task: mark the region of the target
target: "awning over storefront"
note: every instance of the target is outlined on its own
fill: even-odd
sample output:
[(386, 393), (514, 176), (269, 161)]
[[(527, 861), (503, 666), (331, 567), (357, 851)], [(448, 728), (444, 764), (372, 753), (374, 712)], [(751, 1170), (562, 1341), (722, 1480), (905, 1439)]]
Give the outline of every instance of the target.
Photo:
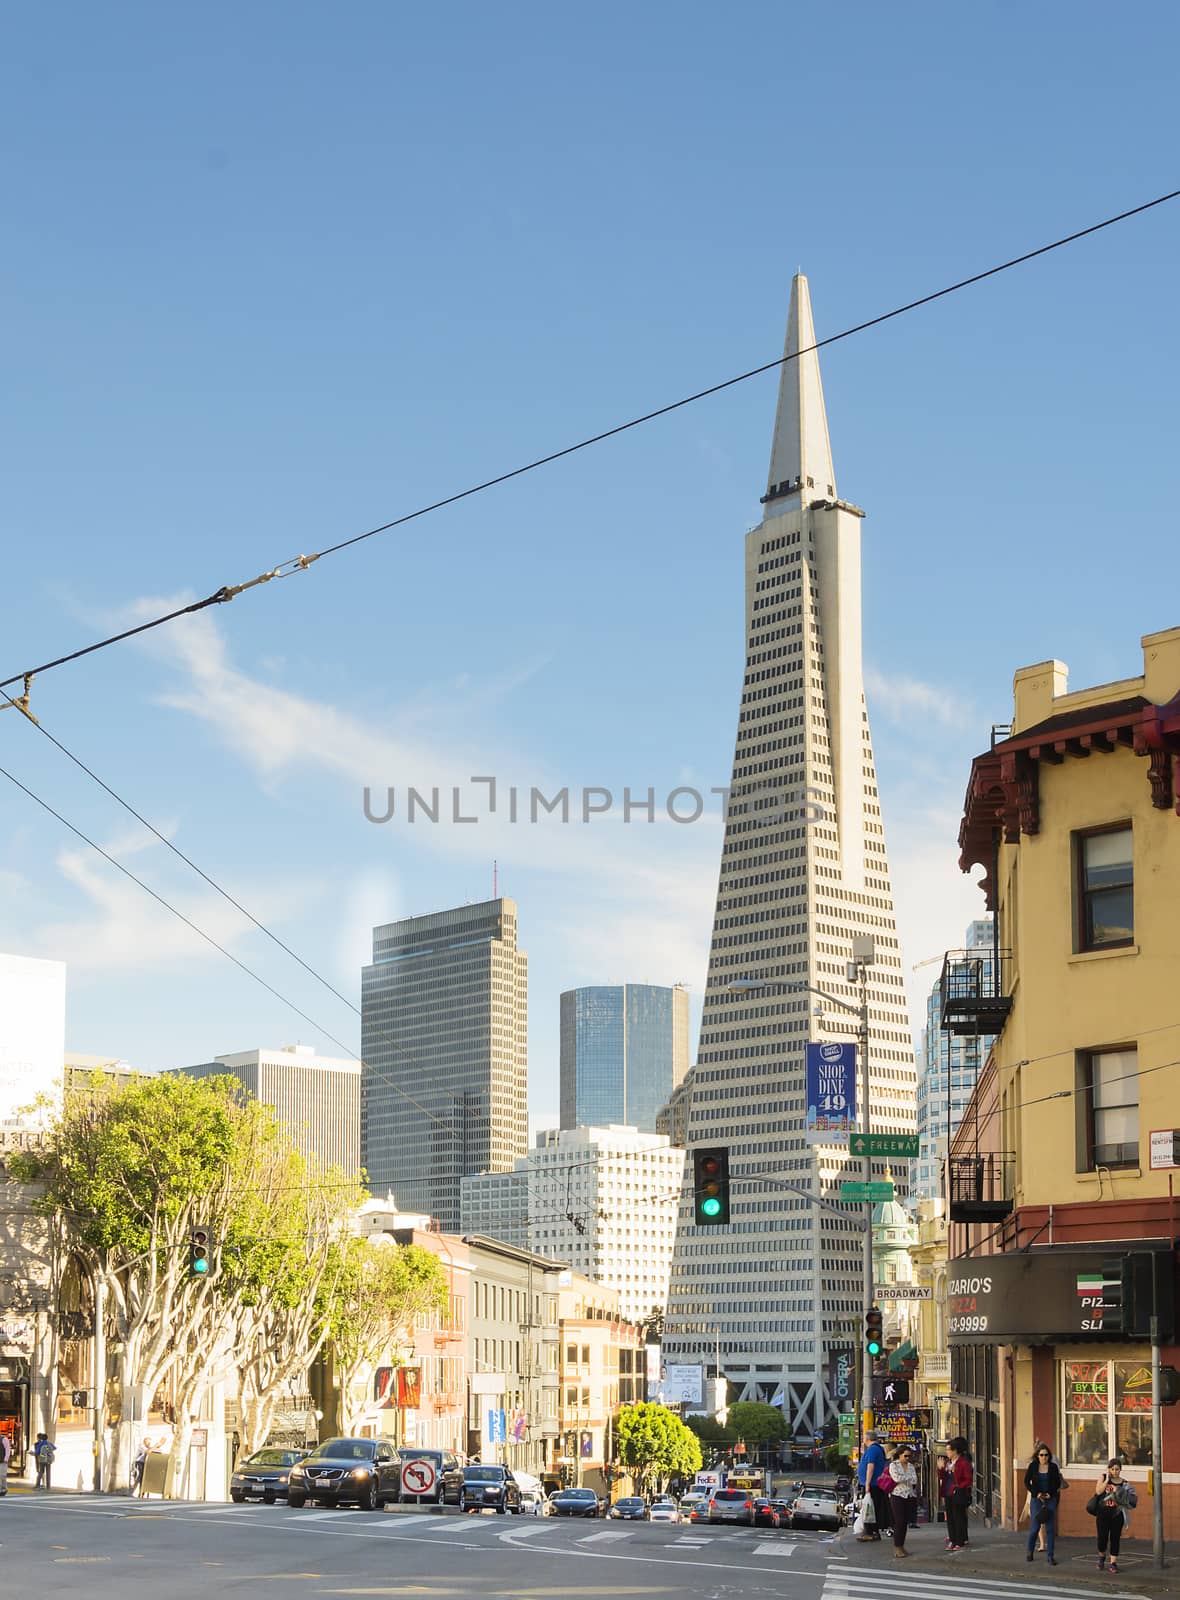
[(957, 1258), (949, 1263), (947, 1282), (947, 1326), (950, 1345), (993, 1344), (1031, 1345), (1098, 1340), (1149, 1338), (1152, 1314), (1158, 1315), (1160, 1341), (1170, 1341), (1175, 1331), (1175, 1257), (1170, 1243), (1129, 1251), (1114, 1243), (1087, 1250), (1044, 1248), (985, 1257)]

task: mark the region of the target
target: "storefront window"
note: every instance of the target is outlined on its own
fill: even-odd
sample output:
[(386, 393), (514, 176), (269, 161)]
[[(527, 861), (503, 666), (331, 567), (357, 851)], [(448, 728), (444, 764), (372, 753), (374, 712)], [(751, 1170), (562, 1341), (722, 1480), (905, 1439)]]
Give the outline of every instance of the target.
[(1116, 1421), (1116, 1450), (1129, 1465), (1151, 1465), (1151, 1373), (1149, 1364), (1132, 1362), (1114, 1362), (1114, 1381)]
[(1108, 1362), (1064, 1362), (1064, 1393), (1066, 1461), (1071, 1464), (1095, 1465), (1109, 1460), (1109, 1409), (1110, 1399)]
[(1127, 1465), (1151, 1464), (1151, 1368), (1143, 1362), (1062, 1362), (1065, 1464), (1104, 1466), (1113, 1454), (1119, 1454)]

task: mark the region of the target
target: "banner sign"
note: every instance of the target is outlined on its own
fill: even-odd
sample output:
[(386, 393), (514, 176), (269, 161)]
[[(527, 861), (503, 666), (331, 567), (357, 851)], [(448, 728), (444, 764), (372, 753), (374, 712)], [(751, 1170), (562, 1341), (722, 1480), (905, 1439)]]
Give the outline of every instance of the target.
[(847, 1144), (856, 1127), (856, 1045), (851, 1043), (822, 1042), (806, 1044), (806, 1092), (805, 1141), (810, 1144)]
[(492, 1445), (502, 1445), (506, 1443), (506, 1418), (504, 1409), (492, 1409), (487, 1412), (487, 1442)]
[(1117, 1338), (1148, 1338), (1153, 1307), (1159, 1313), (1161, 1338), (1166, 1342), (1173, 1336), (1175, 1288), (1171, 1251), (1146, 1249), (1116, 1252), (1113, 1245), (1089, 1251), (1051, 1247), (950, 1261), (947, 1280), (948, 1341), (951, 1345), (971, 1343), (1033, 1345)]
[(828, 1391), (832, 1400), (837, 1403), (838, 1409), (841, 1413), (855, 1403), (854, 1389), (855, 1385), (855, 1356), (851, 1350), (829, 1351), (828, 1370)]
[(397, 1372), (397, 1404), (400, 1409), (418, 1409), (421, 1404), (421, 1367), (398, 1367)]
[(662, 1402), (669, 1405), (682, 1404), (698, 1405), (702, 1403), (703, 1388), (702, 1379), (702, 1367), (698, 1365), (669, 1365), (663, 1369), (660, 1388)]
[(929, 1408), (875, 1409), (873, 1417), (875, 1427), (884, 1443), (896, 1445), (905, 1444), (916, 1451), (924, 1447), (925, 1431), (933, 1426), (933, 1413)]

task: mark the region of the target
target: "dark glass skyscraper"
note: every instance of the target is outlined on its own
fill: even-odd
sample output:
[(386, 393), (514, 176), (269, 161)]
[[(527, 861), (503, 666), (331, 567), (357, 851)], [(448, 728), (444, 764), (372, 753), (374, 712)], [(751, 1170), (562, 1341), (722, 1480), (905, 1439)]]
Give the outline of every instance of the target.
[(560, 1085), (560, 1124), (563, 1129), (624, 1124), (654, 1133), (657, 1114), (688, 1069), (688, 998), (686, 989), (638, 984), (584, 987), (561, 994)]
[(460, 1229), (460, 1178), (477, 1173), (509, 1171), (527, 1149), (527, 957), (516, 947), (516, 904), (505, 898), (392, 923), (373, 929), (373, 963), (362, 970), (361, 1160), (375, 1195), (391, 1189), (401, 1211), (432, 1216), (450, 1233)]

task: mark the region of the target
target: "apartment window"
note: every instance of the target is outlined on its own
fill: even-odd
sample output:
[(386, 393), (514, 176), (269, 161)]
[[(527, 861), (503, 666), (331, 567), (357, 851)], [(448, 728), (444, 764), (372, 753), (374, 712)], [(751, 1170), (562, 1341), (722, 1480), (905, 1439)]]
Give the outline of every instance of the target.
[(1126, 945), (1134, 942), (1132, 830), (1128, 825), (1075, 834), (1078, 921), (1077, 942), (1079, 950), (1094, 950)]
[(1136, 1048), (1130, 1047), (1084, 1054), (1079, 1060), (1079, 1170), (1093, 1170), (1103, 1167), (1136, 1167), (1139, 1163), (1139, 1089)]

